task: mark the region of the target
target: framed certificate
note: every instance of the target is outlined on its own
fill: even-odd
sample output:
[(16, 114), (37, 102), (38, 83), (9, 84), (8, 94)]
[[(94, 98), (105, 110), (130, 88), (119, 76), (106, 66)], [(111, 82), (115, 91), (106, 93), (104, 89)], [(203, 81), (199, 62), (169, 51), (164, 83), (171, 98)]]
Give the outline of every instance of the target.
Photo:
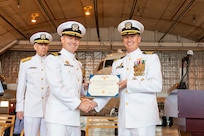
[(90, 81), (88, 89), (87, 96), (109, 96), (114, 97), (118, 96), (119, 86), (117, 83), (118, 83), (120, 79), (119, 76), (120, 75), (90, 75)]

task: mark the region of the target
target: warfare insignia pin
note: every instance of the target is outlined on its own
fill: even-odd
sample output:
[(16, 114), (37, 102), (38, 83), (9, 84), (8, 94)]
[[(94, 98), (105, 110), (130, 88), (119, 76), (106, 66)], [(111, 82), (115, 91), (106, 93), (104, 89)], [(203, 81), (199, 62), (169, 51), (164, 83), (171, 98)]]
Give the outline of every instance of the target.
[(74, 66), (70, 64), (69, 61), (66, 60), (64, 65), (66, 66), (70, 66), (72, 67)]
[(119, 68), (123, 68), (124, 67), (122, 62), (120, 65), (116, 67), (116, 69)]

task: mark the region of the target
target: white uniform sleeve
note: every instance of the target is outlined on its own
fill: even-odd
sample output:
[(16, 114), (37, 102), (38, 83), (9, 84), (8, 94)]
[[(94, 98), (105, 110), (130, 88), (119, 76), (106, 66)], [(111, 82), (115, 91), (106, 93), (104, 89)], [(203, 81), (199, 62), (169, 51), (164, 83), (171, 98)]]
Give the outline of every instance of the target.
[(98, 104), (97, 105), (95, 108), (96, 111), (99, 112), (100, 112), (100, 109), (101, 111), (108, 102), (111, 98), (112, 97), (96, 97), (92, 100), (94, 101)]
[(18, 84), (16, 94), (16, 102), (17, 100), (16, 105), (16, 112), (20, 111), (24, 111), (25, 94), (26, 88), (26, 71), (25, 64), (21, 62), (20, 61), (20, 65), (18, 77)]

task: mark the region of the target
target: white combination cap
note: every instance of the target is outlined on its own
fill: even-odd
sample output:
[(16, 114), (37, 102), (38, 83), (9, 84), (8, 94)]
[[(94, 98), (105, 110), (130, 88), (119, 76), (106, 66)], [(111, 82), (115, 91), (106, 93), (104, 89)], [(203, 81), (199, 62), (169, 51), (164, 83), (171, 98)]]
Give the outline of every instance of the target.
[(121, 22), (118, 26), (118, 30), (122, 36), (127, 35), (135, 34), (139, 34), (143, 33), (144, 29), (144, 28), (143, 24), (138, 21), (134, 20), (125, 20)]
[(68, 21), (66, 22), (65, 22), (59, 25), (57, 29), (57, 33), (61, 36), (64, 35), (68, 35), (77, 37), (82, 38), (84, 35), (86, 31), (85, 27), (80, 23), (75, 21)]
[(51, 35), (52, 34), (50, 34), (46, 32), (38, 32), (34, 34), (30, 37), (30, 41), (32, 44), (37, 43), (41, 44), (43, 43), (47, 44), (50, 43), (53, 39)]

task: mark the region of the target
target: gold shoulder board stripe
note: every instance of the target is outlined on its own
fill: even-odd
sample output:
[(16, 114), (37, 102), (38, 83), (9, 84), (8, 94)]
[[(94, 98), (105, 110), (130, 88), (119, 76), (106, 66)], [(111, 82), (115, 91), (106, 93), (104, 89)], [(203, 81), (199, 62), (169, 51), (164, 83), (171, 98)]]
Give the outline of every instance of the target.
[(154, 52), (150, 51), (145, 51), (142, 53), (147, 54), (154, 54)]
[(32, 57), (28, 57), (21, 59), (21, 62), (25, 62), (31, 60)]
[(49, 53), (55, 56), (57, 56), (62, 55), (58, 52), (51, 52), (53, 53)]

